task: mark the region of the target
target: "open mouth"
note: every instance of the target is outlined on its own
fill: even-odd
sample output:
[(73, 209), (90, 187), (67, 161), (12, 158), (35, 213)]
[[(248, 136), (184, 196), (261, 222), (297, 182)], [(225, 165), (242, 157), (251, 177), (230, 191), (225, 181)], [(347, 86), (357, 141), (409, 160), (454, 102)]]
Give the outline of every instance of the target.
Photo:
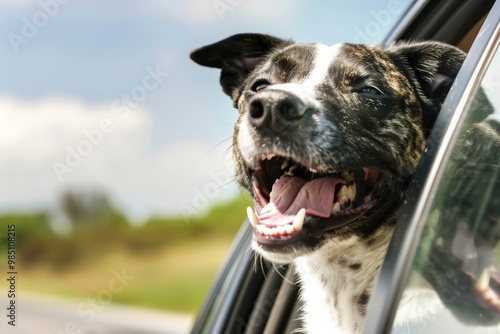
[[(454, 232), (448, 231), (446, 232), (454, 236), (443, 243), (443, 238), (438, 239), (442, 242), (435, 242), (432, 246), (430, 260), (433, 268), (427, 277), (433, 277), (432, 272), (443, 272), (446, 276), (442, 278), (433, 278), (434, 282), (440, 287), (435, 290), (450, 300), (449, 294), (453, 294), (451, 306), (460, 305), (455, 311), (460, 313), (460, 318), (470, 319), (474, 322), (479, 321), (484, 324), (496, 325), (500, 319), (500, 274), (498, 270), (498, 263), (495, 259), (496, 247), (499, 240), (495, 237), (488, 240), (478, 234), (473, 232), (465, 222), (451, 212), (446, 213), (451, 219), (459, 222)], [(443, 282), (449, 282), (442, 287)]]
[(353, 222), (374, 206), (378, 197), (384, 189), (383, 175), (376, 169), (367, 167), (331, 173), (321, 172), (303, 165), (291, 158), (273, 154), (263, 154), (257, 168), (249, 171), (252, 178), (255, 210), (248, 208), (248, 217), (254, 228), (254, 238), (260, 245), (272, 250), (281, 249), (285, 246), (299, 242), (308, 245), (315, 245), (328, 232)]
[(496, 270), (495, 266), (491, 266), (484, 269), (479, 277), (479, 278), (472, 277), (472, 279), (475, 279), (474, 289), (477, 296), (481, 301), (484, 305), (493, 310), (500, 316), (500, 274)]
[[(464, 260), (462, 270), (474, 286), (474, 293), (480, 302), (489, 309), (493, 310), (497, 313), (497, 317), (500, 316), (500, 275), (496, 268), (494, 259), (495, 249), (495, 245), (493, 245), (488, 241), (484, 240), (479, 235), (474, 238), (475, 251), (469, 253)], [(455, 237), (459, 237), (458, 233)], [(452, 247), (452, 253), (454, 250)]]

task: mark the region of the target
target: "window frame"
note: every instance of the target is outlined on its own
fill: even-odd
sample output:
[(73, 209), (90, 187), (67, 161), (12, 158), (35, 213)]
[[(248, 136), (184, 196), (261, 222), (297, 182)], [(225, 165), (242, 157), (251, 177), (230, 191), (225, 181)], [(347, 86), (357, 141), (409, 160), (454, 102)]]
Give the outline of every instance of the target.
[(473, 44), (455, 81), (454, 85), (448, 95), (428, 140), (425, 151), (415, 174), (414, 179), (406, 195), (406, 203), (402, 208), (396, 227), (370, 301), (363, 333), (390, 333), (400, 299), (409, 277), (415, 254), (418, 245), (436, 192), (442, 180), (443, 172), (452, 149), (459, 133), (460, 126), (469, 107), (473, 100), (488, 67), (500, 43), (500, 2), (496, 1)]

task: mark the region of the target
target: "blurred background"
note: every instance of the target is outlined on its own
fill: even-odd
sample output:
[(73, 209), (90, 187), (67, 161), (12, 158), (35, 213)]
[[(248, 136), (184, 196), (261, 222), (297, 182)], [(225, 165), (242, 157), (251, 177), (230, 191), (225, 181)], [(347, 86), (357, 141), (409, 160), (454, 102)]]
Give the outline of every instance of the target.
[(307, 1), (221, 0), (84, 0), (0, 0), (0, 194), (0, 310), (8, 306), (7, 230), (9, 225), (16, 225), (16, 328), (8, 325), (3, 311), (1, 315), (0, 332), (8, 333), (186, 333), (223, 260), (234, 236), (245, 217), (245, 207), (251, 205), (250, 197), (234, 183), (231, 162), (231, 135), (237, 112), (218, 86), (219, 71), (196, 66), (188, 57), (191, 50), (240, 32), (262, 32), (302, 42), (336, 43), (341, 42), (378, 43), (410, 1), (404, 0)]

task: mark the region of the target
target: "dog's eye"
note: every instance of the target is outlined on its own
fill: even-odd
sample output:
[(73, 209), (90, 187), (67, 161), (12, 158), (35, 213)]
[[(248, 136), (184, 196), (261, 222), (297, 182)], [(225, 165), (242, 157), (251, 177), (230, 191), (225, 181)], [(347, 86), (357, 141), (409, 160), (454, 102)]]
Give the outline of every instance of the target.
[(263, 89), (264, 89), (269, 86), (269, 82), (268, 82), (264, 80), (258, 80), (252, 85), (251, 90), (255, 92), (257, 92)]
[(369, 94), (374, 95), (383, 95), (382, 91), (376, 87), (372, 86), (366, 86), (360, 90), (360, 92)]

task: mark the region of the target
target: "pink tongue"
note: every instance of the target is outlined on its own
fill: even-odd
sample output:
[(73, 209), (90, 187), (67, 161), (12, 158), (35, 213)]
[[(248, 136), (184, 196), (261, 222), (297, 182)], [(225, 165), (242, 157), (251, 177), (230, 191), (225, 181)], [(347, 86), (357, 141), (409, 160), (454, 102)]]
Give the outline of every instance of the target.
[(264, 224), (270, 226), (274, 226), (292, 224), (296, 215), (301, 208), (305, 208), (308, 215), (326, 218), (330, 216), (336, 184), (346, 182), (342, 179), (330, 177), (320, 178), (309, 181), (299, 177), (283, 175), (273, 186), (270, 195), (270, 202), (263, 208), (258, 216), (260, 224)]

